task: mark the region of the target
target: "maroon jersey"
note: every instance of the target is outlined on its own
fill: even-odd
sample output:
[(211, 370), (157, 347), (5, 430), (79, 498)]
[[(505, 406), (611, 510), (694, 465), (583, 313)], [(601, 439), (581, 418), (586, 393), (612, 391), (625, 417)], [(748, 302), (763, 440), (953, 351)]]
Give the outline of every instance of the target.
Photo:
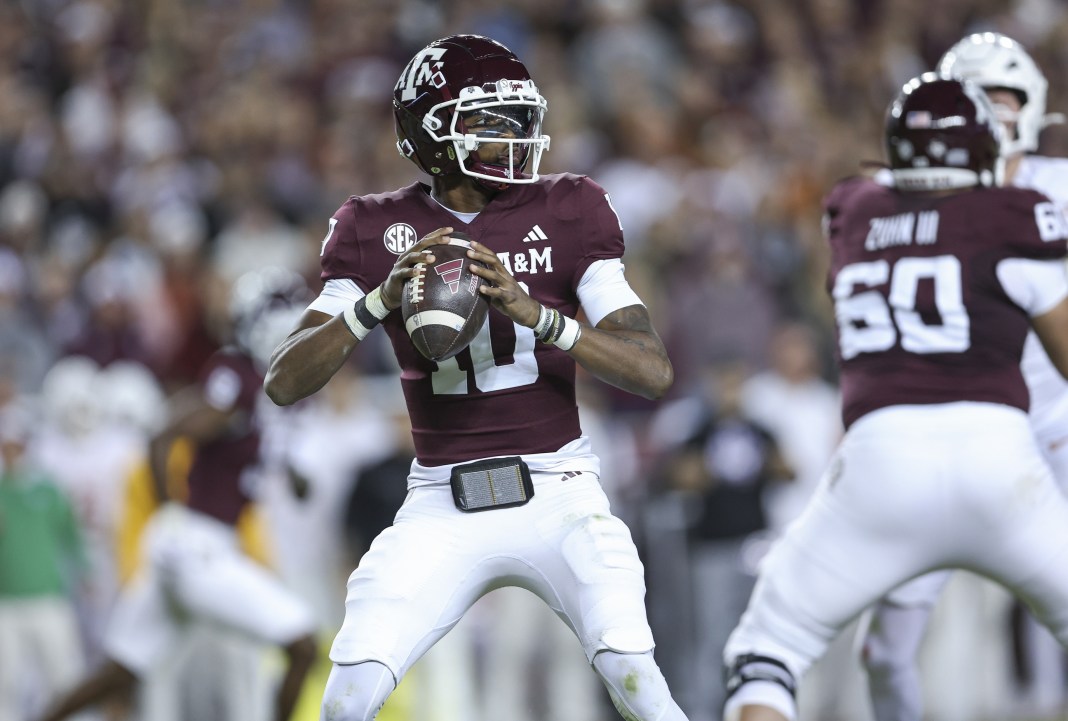
[[(573, 318), (578, 309), (577, 284), (592, 262), (621, 257), (624, 250), (622, 231), (604, 190), (586, 177), (565, 174), (544, 176), (535, 184), (514, 186), (498, 194), (468, 226), (430, 197), (428, 187), (417, 183), (394, 192), (351, 198), (333, 215), (332, 228), (322, 250), (322, 280), (351, 279), (366, 292), (383, 283), (400, 254), (426, 234), (440, 227), (452, 227), (493, 250), (534, 299)], [(519, 325), (492, 309), (487, 324), (469, 347), (453, 358), (436, 364), (421, 356), (410, 341), (399, 312), (390, 313), (383, 323), (398, 360), (418, 458), (423, 465), (434, 466), (493, 456), (556, 451), (580, 435), (575, 393), (575, 364), (566, 353), (550, 345), (535, 342), (533, 330)]]
[(248, 500), (246, 475), (253, 471), (259, 457), (260, 435), (255, 419), (255, 410), (262, 391), (263, 378), (249, 357), (230, 349), (225, 349), (214, 354), (204, 366), (199, 380), (204, 398), (209, 405), (224, 412), (235, 411), (230, 427), (221, 437), (198, 444), (188, 478), (188, 507), (234, 525)]
[(999, 262), (1007, 258), (1056, 259), (1067, 255), (1063, 231), (1048, 219), (1052, 208), (1046, 197), (1034, 191), (1015, 188), (975, 189), (942, 197), (897, 192), (864, 178), (853, 178), (838, 184), (824, 201), (832, 254), (828, 285), (835, 304), (845, 427), (867, 413), (884, 406), (972, 401), (1000, 403), (1027, 410), (1030, 398), (1018, 365), (1029, 324), (1029, 315), (1009, 298), (995, 274)]

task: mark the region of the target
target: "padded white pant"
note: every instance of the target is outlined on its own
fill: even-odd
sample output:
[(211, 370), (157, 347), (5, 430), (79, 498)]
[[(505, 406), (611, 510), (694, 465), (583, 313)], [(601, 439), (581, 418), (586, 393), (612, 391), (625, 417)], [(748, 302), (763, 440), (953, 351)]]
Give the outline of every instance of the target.
[(641, 721), (686, 721), (686, 716), (672, 698), (666, 682), (650, 652), (639, 654), (621, 654), (610, 651), (603, 651), (594, 658), (593, 667), (604, 683), (616, 708), (625, 719)]
[(748, 609), (724, 649), (727, 663), (743, 653), (754, 653), (782, 660), (798, 680), (849, 620), (903, 581), (933, 569), (965, 567), (996, 580), (1024, 600), (1063, 643), (1068, 642), (1068, 506), (1036, 444), (1026, 414), (1010, 407), (978, 403), (956, 403), (933, 406), (902, 406), (875, 411), (854, 423), (805, 513), (768, 554)]
[[(593, 667), (607, 687), (613, 702), (622, 716), (631, 721), (686, 721), (686, 717), (672, 698), (666, 682), (650, 652), (638, 654), (621, 654), (604, 650), (594, 658)], [(395, 686), (393, 675), (383, 664), (370, 661), (351, 665), (334, 665), (324, 692), (320, 721), (372, 721)]]

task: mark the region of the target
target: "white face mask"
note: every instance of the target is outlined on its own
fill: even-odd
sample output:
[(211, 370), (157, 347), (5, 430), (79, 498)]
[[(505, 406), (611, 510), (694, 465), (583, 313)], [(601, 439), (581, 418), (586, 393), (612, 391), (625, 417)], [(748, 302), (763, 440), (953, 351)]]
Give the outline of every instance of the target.
[[(451, 141), (456, 155), (460, 160), (460, 171), (467, 176), (496, 183), (513, 184), (531, 183), (537, 181), (541, 155), (549, 149), (550, 138), (540, 130), (548, 103), (531, 80), (517, 81), (499, 80), (494, 90), (471, 87), (464, 88), (457, 99), (438, 104), (427, 113), (423, 121), (424, 129), (434, 141)], [(468, 162), (469, 157), (485, 142), (501, 143), (509, 146), (500, 163)], [(461, 128), (461, 118), (476, 115), (492, 118), (508, 126), (508, 131), (502, 134), (487, 128), (464, 133)], [(437, 111), (449, 107), (453, 109), (451, 120), (446, 128), (436, 115)], [(526, 113), (522, 123), (514, 123), (521, 112)]]
[(1018, 110), (1004, 103), (993, 103), (993, 107), (995, 112), (995, 116), (999, 121), (1008, 126), (1015, 125), (1020, 113)]

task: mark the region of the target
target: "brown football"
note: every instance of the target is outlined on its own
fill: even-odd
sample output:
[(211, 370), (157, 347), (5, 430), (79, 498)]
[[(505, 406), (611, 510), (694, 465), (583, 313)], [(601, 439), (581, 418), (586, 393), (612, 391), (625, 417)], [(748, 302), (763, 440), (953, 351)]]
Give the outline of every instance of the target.
[(483, 280), (471, 272), (470, 267), (473, 261), (466, 256), (470, 239), (466, 234), (453, 232), (449, 244), (434, 245), (431, 249), (435, 258), (432, 264), (419, 264), (420, 274), (405, 283), (401, 309), (405, 327), (416, 348), (424, 357), (436, 362), (450, 358), (468, 346), (486, 321), (489, 305), (488, 300), (478, 292)]

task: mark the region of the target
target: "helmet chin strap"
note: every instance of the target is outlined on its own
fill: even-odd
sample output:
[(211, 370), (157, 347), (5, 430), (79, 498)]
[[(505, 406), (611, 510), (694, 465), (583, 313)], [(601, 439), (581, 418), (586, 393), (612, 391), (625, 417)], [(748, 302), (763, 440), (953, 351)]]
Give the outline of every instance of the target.
[(502, 166), (479, 162), (475, 162), (470, 170), (481, 173), (478, 175), (468, 175), (476, 182), (484, 188), (495, 191), (499, 191), (507, 189), (514, 184), (503, 180), (498, 181), (485, 177), (488, 174), (484, 171), (488, 168), (497, 167), (505, 168)]
[[(526, 164), (526, 160), (518, 166), (514, 160), (509, 164), (487, 162), (479, 159), (474, 153), (481, 144), (499, 143), (504, 142), (509, 144), (510, 148), (509, 152), (510, 158), (514, 150), (515, 143), (496, 138), (481, 138), (472, 134), (465, 133), (463, 143), (457, 141), (453, 142), (461, 167), (461, 172), (465, 175), (472, 178), (484, 187), (494, 190), (501, 190), (516, 183), (515, 178), (529, 178), (529, 175), (524, 175), (522, 171)], [(499, 180), (493, 176), (491, 169), (501, 169), (502, 178)]]
[(506, 190), (513, 186), (509, 183), (494, 183), (483, 178), (472, 178), (477, 184), (486, 189), (494, 192), (498, 192)]
[[(475, 135), (465, 134), (465, 142), (463, 146), (458, 142), (453, 142), (460, 165), (460, 170), (453, 174), (469, 178), (485, 189), (497, 192), (508, 188), (513, 184), (503, 180), (498, 180), (488, 177), (486, 173), (479, 171), (487, 167), (492, 167), (492, 164), (482, 162), (476, 159), (468, 165), (468, 161), (472, 158), (471, 150), (476, 150), (481, 141), (469, 142), (468, 139), (476, 139)], [(472, 146), (470, 150), (466, 149), (468, 145)]]

